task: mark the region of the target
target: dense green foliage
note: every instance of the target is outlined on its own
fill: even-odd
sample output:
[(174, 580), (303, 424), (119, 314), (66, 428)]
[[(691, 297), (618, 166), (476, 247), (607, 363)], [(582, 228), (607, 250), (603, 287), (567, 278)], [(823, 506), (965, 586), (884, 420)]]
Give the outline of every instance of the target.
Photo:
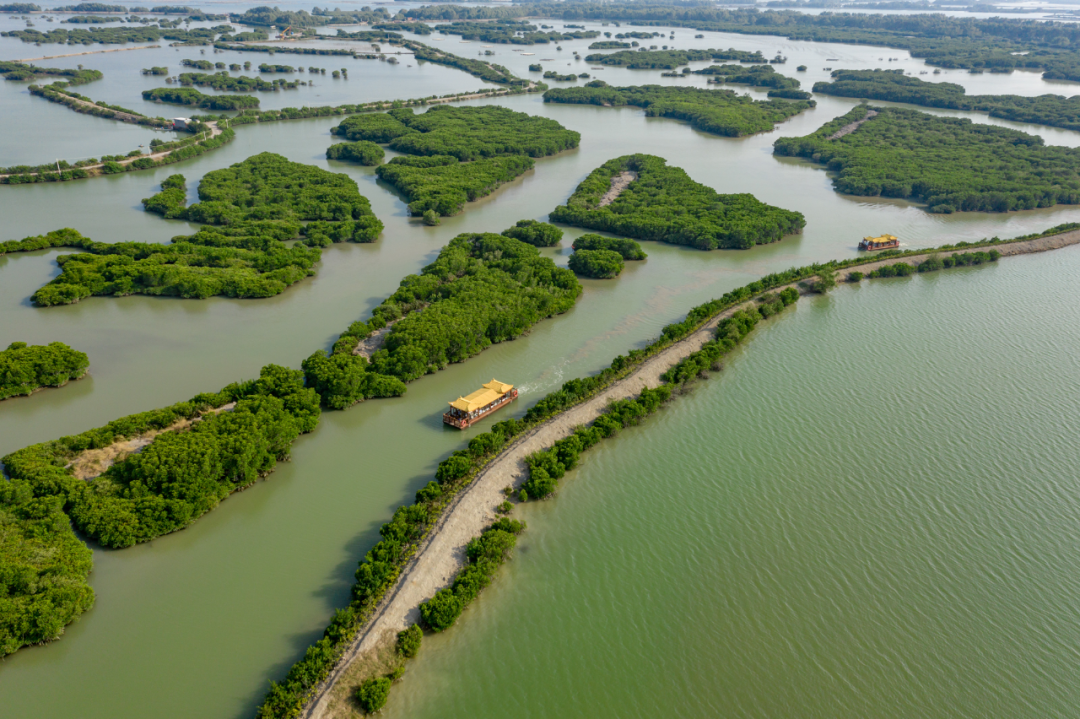
[(973, 266), (982, 264), (986, 262), (995, 262), (1001, 257), (1001, 253), (997, 250), (992, 249), (987, 252), (980, 251), (967, 253), (963, 252), (950, 254), (943, 257), (937, 254), (933, 254), (917, 266), (917, 271), (921, 273), (930, 272), (961, 266)]
[(259, 99), (248, 95), (207, 95), (189, 87), (170, 88), (166, 86), (143, 91), (142, 95), (143, 99), (149, 101), (194, 106), (206, 109), (224, 111), (259, 107)]
[(75, 69), (45, 68), (14, 61), (0, 61), (0, 75), (6, 80), (22, 81), (44, 76), (61, 78), (71, 85), (83, 84), (103, 78), (103, 74), (99, 70), (85, 69)]
[(89, 358), (85, 353), (74, 350), (60, 342), (53, 342), (48, 345), (29, 346), (22, 342), (14, 342), (5, 350), (0, 352), (0, 400), (19, 395), (28, 395), (42, 387), (58, 387), (83, 376), (89, 367)]
[[(40, 306), (68, 304), (93, 295), (151, 294), (200, 299), (216, 295), (241, 298), (272, 297), (311, 273), (321, 254), (319, 248), (338, 242), (374, 242), (383, 227), (350, 177), (289, 161), (279, 155), (263, 153), (227, 168), (206, 173), (199, 186), (199, 202), (185, 208), (186, 192), (184, 178), (177, 174), (165, 180), (159, 193), (143, 201), (147, 211), (208, 225), (193, 235), (175, 237), (172, 244), (94, 242), (71, 229), (0, 245), (2, 252), (28, 251), (49, 247), (77, 247), (84, 252), (57, 257), (62, 273), (35, 293), (31, 299)], [(303, 241), (289, 247), (283, 242), (303, 235)]]
[(561, 240), (563, 233), (561, 229), (549, 223), (526, 219), (518, 221), (514, 227), (504, 230), (501, 234), (537, 247), (548, 247), (556, 245)]
[(455, 578), (451, 586), (440, 590), (431, 599), (420, 604), (420, 615), (424, 624), (434, 632), (439, 632), (450, 627), (460, 615), (466, 606), (477, 597), (482, 589), (489, 585), (497, 568), (509, 557), (516, 544), (516, 537), (524, 528), (524, 524), (504, 518), (472, 540), (466, 547), (467, 563)]
[(952, 83), (935, 83), (904, 75), (902, 70), (892, 71), (875, 70), (863, 71), (833, 71), (833, 81), (815, 83), (814, 92), (837, 96), (907, 103), (929, 107), (987, 112), (991, 116), (1015, 121), (1040, 124), (1080, 131), (1080, 96), (1043, 95), (1035, 97), (1012, 95), (980, 95), (968, 96), (963, 86)]
[[(527, 80), (517, 77), (504, 66), (458, 56), (423, 44), (415, 41), (408, 40), (401, 43), (413, 51), (415, 60), (429, 62), (456, 68), (473, 75), (485, 81), (505, 85), (523, 87), (529, 84)], [(343, 33), (339, 29), (339, 37)]]
[(772, 130), (776, 124), (816, 105), (812, 100), (789, 102), (781, 100), (757, 101), (729, 90), (711, 90), (699, 88), (652, 85), (625, 87), (612, 87), (601, 81), (593, 81), (582, 87), (550, 89), (544, 95), (544, 102), (600, 105), (615, 107), (629, 105), (643, 107), (648, 115), (686, 120), (696, 129), (724, 136), (738, 137)]
[(598, 279), (611, 279), (617, 277), (622, 271), (624, 267), (623, 257), (616, 251), (604, 249), (597, 249), (593, 250), (582, 250), (576, 251), (570, 256), (568, 266), (576, 275)]
[(638, 243), (633, 240), (625, 238), (611, 238), (589, 233), (581, 236), (574, 240), (572, 247), (575, 252), (582, 250), (609, 250), (618, 253), (624, 260), (637, 261), (644, 260), (647, 256)]
[(366, 166), (373, 166), (378, 165), (383, 161), (385, 154), (384, 150), (377, 144), (367, 141), (359, 141), (331, 145), (325, 153), (328, 159), (354, 162)]
[(333, 409), (344, 409), (360, 401), (371, 398), (400, 396), (406, 392), (406, 385), (398, 378), (367, 371), (368, 361), (362, 356), (349, 353), (336, 353), (328, 356), (324, 351), (320, 350), (303, 361), (302, 366), (307, 386), (317, 390), (324, 404)]
[(462, 161), (506, 155), (525, 155), (535, 158), (544, 157), (579, 146), (580, 134), (564, 128), (556, 121), (510, 110), (496, 105), (459, 107), (441, 105), (430, 108), (426, 113), (415, 114), (409, 109), (392, 110), (389, 114), (413, 131), (401, 134), (390, 141), (390, 147), (400, 152), (419, 155), (451, 155)]
[[(108, 547), (126, 547), (184, 527), (212, 508), (232, 492), (249, 485), (272, 470), (278, 460), (287, 458), (292, 441), (301, 433), (313, 431), (319, 420), (319, 398), (314, 390), (304, 388), (301, 372), (272, 365), (262, 368), (259, 380), (233, 384), (214, 395), (199, 395), (191, 401), (160, 410), (127, 417), (83, 434), (29, 447), (2, 458), (11, 479), (25, 482), (35, 497), (45, 502), (61, 501), (78, 530)], [(146, 432), (163, 430), (139, 453), (131, 454), (110, 466), (103, 474), (88, 480), (78, 479), (68, 465), (81, 451), (106, 447), (121, 439), (130, 439)]]
[(713, 65), (700, 70), (694, 70), (692, 74), (700, 74), (710, 76), (710, 82), (739, 84), (776, 89), (799, 89), (801, 83), (797, 80), (777, 73), (771, 65), (749, 65), (723, 64), (725, 65)]
[(396, 138), (414, 131), (391, 114), (387, 113), (372, 113), (351, 116), (345, 119), (338, 125), (330, 129), (331, 134), (340, 136), (350, 141), (366, 141), (382, 144), (388, 143)]
[(442, 34), (459, 35), (464, 40), (475, 40), (488, 43), (524, 45), (544, 44), (574, 39), (588, 39), (600, 36), (599, 31), (583, 31), (577, 30), (569, 32), (543, 31), (537, 26), (527, 22), (510, 20), (498, 20), (491, 22), (455, 21), (437, 26), (436, 30)]
[(901, 108), (875, 108), (877, 114), (850, 133), (836, 139), (828, 139), (842, 127), (866, 118), (870, 109), (862, 105), (805, 137), (777, 139), (773, 147), (778, 155), (805, 157), (825, 165), (835, 174), (834, 187), (839, 192), (855, 195), (904, 198), (926, 203), (930, 212), (978, 211), (999, 212), (1080, 203), (1080, 150), (1044, 144), (1042, 138), (1005, 128), (972, 123), (969, 119), (941, 117)]
[(106, 44), (123, 44), (131, 42), (156, 42), (163, 39), (194, 45), (209, 44), (218, 35), (223, 32), (229, 32), (232, 28), (226, 24), (209, 28), (198, 27), (189, 30), (149, 26), (138, 27), (128, 26), (101, 28), (96, 27), (73, 29), (55, 29), (44, 32), (32, 29), (25, 29), (0, 32), (0, 37), (15, 37), (26, 43), (44, 44), (88, 45), (97, 43)]
[(589, 45), (588, 49), (593, 50), (627, 49), (632, 46), (628, 42), (604, 40), (606, 41), (598, 41)]
[(365, 714), (373, 714), (382, 709), (386, 702), (392, 686), (392, 679), (385, 677), (375, 677), (364, 681), (356, 690), (355, 699)]
[(714, 59), (723, 60), (737, 60), (743, 62), (765, 62), (765, 58), (758, 52), (749, 52), (730, 49), (726, 51), (710, 49), (704, 50), (646, 50), (636, 51), (628, 50), (607, 54), (595, 54), (586, 56), (585, 61), (614, 66), (622, 66), (632, 69), (663, 69), (672, 70), (683, 65), (687, 65), (692, 61), (701, 61)]
[(87, 580), (92, 566), (92, 552), (73, 532), (67, 516), (62, 510), (62, 500), (54, 497), (36, 497), (28, 483), (20, 479), (0, 480), (0, 658), (23, 647), (54, 640), (62, 634), (64, 627), (93, 605), (94, 593)]
[(280, 89), (295, 89), (299, 83), (280, 80), (269, 82), (259, 77), (237, 76), (231, 76), (225, 71), (211, 74), (203, 73), (182, 73), (177, 77), (180, 85), (186, 87), (193, 85), (210, 87), (216, 90), (237, 92), (266, 91), (274, 91)]
[(421, 157), (396, 157), (377, 171), (380, 178), (392, 184), (408, 197), (410, 215), (421, 216), (430, 211), (439, 216), (449, 216), (461, 211), (466, 203), (488, 195), (500, 185), (517, 177), (533, 167), (532, 157), (542, 157), (576, 146), (580, 139), (579, 133), (566, 130), (556, 122), (495, 106), (469, 107), (436, 106), (417, 116), (408, 108), (395, 109), (385, 114), (360, 115), (348, 118), (330, 132), (351, 140), (388, 143), (392, 149)]
[[(566, 205), (557, 207), (549, 217), (553, 221), (640, 239), (658, 241), (704, 249), (743, 249), (780, 240), (784, 235), (799, 232), (805, 224), (803, 214), (766, 205), (747, 193), (723, 195), (708, 187), (695, 182), (681, 169), (667, 166), (664, 159), (649, 155), (628, 155), (609, 161), (591, 173), (578, 187)], [(600, 207), (600, 202), (611, 186), (612, 179), (625, 171), (636, 173), (637, 177), (609, 204)]]
[(355, 335), (358, 339), (394, 321), (383, 347), (372, 356), (372, 369), (378, 373), (395, 376), (407, 382), (452, 363), (462, 361), (495, 343), (515, 338), (542, 319), (571, 309), (582, 290), (572, 272), (558, 267), (533, 246), (497, 234), (464, 234), (453, 239), (420, 275), (407, 275), (398, 290), (372, 312), (372, 317)]
[(459, 162), (455, 156), (394, 157), (388, 164), (380, 166), (376, 171), (379, 177), (393, 185), (408, 198), (410, 215), (421, 216), (430, 210), (441, 216), (450, 216), (462, 211), (466, 203), (488, 195), (500, 186), (533, 168), (534, 162), (531, 158), (522, 156), (491, 157), (470, 162)]
[(423, 635), (421, 628), (416, 624), (412, 624), (405, 630), (398, 633), (397, 640), (397, 653), (404, 658), (414, 658), (418, 652), (421, 646)]

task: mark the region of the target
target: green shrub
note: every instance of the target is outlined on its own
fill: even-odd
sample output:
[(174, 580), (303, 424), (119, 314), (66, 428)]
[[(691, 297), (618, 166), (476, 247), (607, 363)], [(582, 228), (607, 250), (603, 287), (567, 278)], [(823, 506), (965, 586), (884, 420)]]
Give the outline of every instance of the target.
[(556, 245), (561, 239), (563, 234), (562, 230), (552, 224), (533, 220), (519, 220), (515, 226), (503, 231), (501, 234), (537, 247), (548, 247)]
[(645, 260), (647, 256), (638, 243), (633, 240), (625, 238), (611, 238), (589, 233), (575, 239), (572, 246), (575, 251), (584, 250), (609, 250), (619, 253), (624, 260), (636, 261)]
[(436, 226), (441, 224), (441, 216), (433, 209), (426, 209), (423, 214), (423, 223), (427, 226)]
[(65, 344), (58, 342), (37, 346), (29, 346), (25, 343), (16, 342), (0, 353), (0, 400), (19, 395), (28, 395), (40, 387), (58, 387), (85, 374), (89, 366), (89, 358), (85, 353), (74, 350)]
[(372, 714), (378, 712), (386, 703), (392, 684), (391, 679), (384, 677), (377, 677), (365, 681), (356, 689), (355, 699), (365, 714)]
[(624, 266), (623, 258), (619, 253), (611, 250), (602, 249), (598, 250), (583, 250), (575, 251), (569, 258), (569, 268), (578, 275), (592, 278), (605, 279), (615, 278), (620, 274)]
[(421, 646), (423, 635), (421, 628), (416, 624), (412, 624), (405, 630), (398, 633), (397, 638), (397, 650), (398, 654), (405, 658), (412, 658), (416, 656)]
[(328, 159), (355, 162), (362, 165), (369, 166), (379, 165), (383, 160), (385, 153), (379, 145), (368, 141), (355, 141), (357, 142), (342, 143), (331, 145), (327, 150), (326, 155)]

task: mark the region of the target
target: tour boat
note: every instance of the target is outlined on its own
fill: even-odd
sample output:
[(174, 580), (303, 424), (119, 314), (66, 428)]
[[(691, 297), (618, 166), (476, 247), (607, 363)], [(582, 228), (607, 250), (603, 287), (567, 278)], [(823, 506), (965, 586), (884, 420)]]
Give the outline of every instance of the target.
[(866, 236), (859, 244), (858, 249), (862, 251), (872, 251), (888, 249), (894, 249), (899, 247), (899, 242), (897, 237), (889, 234), (885, 234), (877, 237)]
[(482, 388), (456, 400), (449, 403), (450, 408), (443, 416), (444, 423), (461, 429), (465, 429), (489, 414), (512, 402), (518, 395), (518, 391), (512, 385), (500, 382), (493, 378), (489, 383), (482, 384)]

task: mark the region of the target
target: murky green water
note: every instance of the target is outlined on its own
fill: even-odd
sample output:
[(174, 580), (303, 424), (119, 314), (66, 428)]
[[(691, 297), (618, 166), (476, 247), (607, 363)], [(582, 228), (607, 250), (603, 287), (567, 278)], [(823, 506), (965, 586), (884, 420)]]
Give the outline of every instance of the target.
[[(500, 695), (529, 715), (635, 713), (797, 715), (819, 697), (820, 716), (887, 714), (885, 701), (911, 690), (908, 677), (949, 677), (957, 697), (980, 690), (984, 675), (1018, 700), (1035, 694), (1052, 709), (1061, 679), (1048, 669), (1036, 679), (1020, 671), (1032, 599), (1055, 575), (990, 549), (1002, 537), (1032, 537), (1020, 554), (1065, 532), (1056, 522), (1021, 524), (1024, 490), (1055, 479), (1040, 461), (1071, 468), (1067, 446), (1014, 437), (1007, 454), (1032, 462), (1021, 477), (1002, 462), (997, 493), (969, 506), (986, 549), (957, 557), (946, 540), (969, 529), (966, 519), (949, 525), (950, 507), (888, 484), (882, 495), (865, 492), (865, 484), (896, 476), (912, 455), (936, 471), (966, 457), (948, 481), (963, 483), (988, 451), (959, 452), (984, 440), (986, 395), (943, 416), (911, 407), (909, 391), (928, 403), (951, 387), (952, 372), (981, 377), (1005, 416), (1026, 429), (1043, 408), (1012, 387), (1031, 350), (988, 306), (1008, 277), (1024, 292), (1013, 303), (1063, 356), (1075, 355), (1076, 344), (1055, 319), (1068, 309), (1068, 289), (1046, 283), (1072, 276), (1069, 251), (971, 272), (961, 281), (921, 278), (902, 287), (848, 289), (783, 319), (756, 339), (731, 372), (643, 428), (596, 452), (558, 500), (530, 510), (531, 532), (518, 559), (456, 630), (432, 643), (393, 699), (393, 714), (435, 712), (436, 698), (452, 684), (454, 716), (503, 714)], [(644, 118), (639, 110), (544, 105), (538, 97), (513, 97), (499, 104), (556, 119), (583, 134), (580, 149), (537, 162), (536, 169), (434, 229), (407, 218), (402, 200), (371, 171), (324, 160), (332, 119), (240, 128), (233, 144), (200, 158), (164, 169), (61, 185), (0, 187), (4, 240), (69, 225), (98, 240), (164, 242), (190, 226), (143, 214), (140, 204), (169, 173), (185, 173), (192, 192), (202, 174), (267, 150), (351, 175), (388, 229), (377, 244), (327, 248), (317, 276), (265, 301), (94, 298), (68, 308), (34, 309), (27, 298), (57, 272), (54, 251), (0, 258), (0, 344), (62, 340), (91, 355), (90, 379), (0, 405), (0, 453), (80, 430), (252, 376), (268, 361), (294, 366), (368, 311), (460, 231), (499, 231), (521, 218), (544, 218), (594, 167), (622, 153), (654, 152), (722, 192), (745, 192), (808, 216), (805, 234), (750, 251), (704, 253), (648, 243), (650, 257), (613, 282), (589, 281), (577, 308), (467, 362), (412, 384), (406, 397), (326, 414), (318, 431), (296, 443), (293, 461), (181, 533), (121, 552), (95, 552), (96, 606), (54, 644), (20, 652), (0, 665), (0, 717), (244, 717), (346, 600), (355, 562), (374, 541), (379, 526), (465, 437), (440, 425), (443, 402), (494, 376), (522, 387), (518, 412), (568, 378), (596, 370), (695, 305), (770, 271), (853, 254), (861, 236), (891, 231), (911, 246), (1027, 233), (1080, 218), (1080, 208), (993, 215), (931, 216), (908, 203), (839, 196), (818, 168), (770, 155), (775, 136), (809, 133), (853, 104), (820, 96), (818, 107), (765, 135), (733, 141), (697, 133), (680, 122)], [(0, 106), (10, 131), (0, 136), (0, 165), (124, 151), (156, 134), (80, 115), (28, 95), (17, 83), (0, 83)], [(404, 83), (406, 67), (351, 60), (349, 84), (322, 83), (326, 98), (280, 94), (281, 104), (322, 104), (469, 90), (482, 85), (473, 77), (428, 65), (422, 91)], [(981, 565), (999, 571), (983, 644), (948, 641), (913, 620), (930, 604), (919, 590), (952, 567), (949, 597), (986, 590)], [(705, 45), (785, 52), (790, 63), (811, 65), (804, 84), (823, 78), (824, 57), (843, 57), (845, 67), (875, 67), (881, 50), (710, 34)], [(171, 48), (69, 59), (106, 70), (106, 80), (79, 89), (84, 94), (139, 109), (138, 90), (155, 84), (137, 73)], [(537, 660), (558, 675), (497, 673), (479, 653), (495, 635), (508, 667)], [(869, 570), (891, 557), (935, 568), (888, 583)], [(908, 426), (911, 414), (941, 430), (900, 443), (881, 426)], [(1030, 373), (1055, 386), (1044, 398), (1067, 404), (1068, 367)], [(871, 655), (876, 679), (851, 697), (843, 679)], [(1062, 90), (1028, 73), (1002, 80), (1024, 95)], [(855, 358), (860, 351), (878, 352), (874, 369), (828, 367), (828, 357)], [(659, 81), (658, 74), (609, 69), (602, 76), (615, 85)], [(66, 52), (3, 40), (0, 58)], [(831, 604), (860, 615), (846, 635), (836, 615), (813, 618)], [(1056, 587), (1044, 595), (1065, 617), (1076, 592)], [(499, 47), (497, 59), (523, 75), (531, 58)], [(1078, 145), (1076, 133), (1028, 127), (1055, 144)], [(856, 386), (837, 408), (813, 393)], [(783, 381), (739, 374), (777, 366), (788, 369)], [(923, 436), (949, 443), (949, 457), (917, 445)], [(609, 534), (587, 526), (611, 504)], [(1062, 541), (1052, 567), (1074, 567)], [(545, 250), (563, 265), (574, 230), (558, 249)], [(986, 340), (975, 352), (957, 348), (960, 337)], [(969, 324), (930, 329), (953, 313)], [(945, 607), (975, 617), (979, 603)], [(962, 312), (963, 290), (983, 301)], [(948, 80), (979, 84), (983, 78), (950, 74)], [(978, 658), (992, 649), (1011, 661)], [(924, 704), (896, 704), (919, 716)], [(636, 602), (622, 601), (629, 580)], [(586, 578), (569, 559), (591, 567)], [(601, 492), (593, 502), (574, 492)], [(736, 412), (757, 411), (748, 424)], [(772, 568), (755, 577), (749, 565)]]
[(713, 379), (647, 422), (602, 445), (564, 479), (554, 501), (523, 506), (515, 513), (530, 524), (515, 557), (477, 603), (444, 635), (426, 637), (420, 655), (391, 696), (386, 717), (882, 717), (1074, 717), (1078, 706), (1076, 651), (1080, 637), (1080, 460), (1074, 450), (1080, 419), (1077, 305), (1066, 301), (1080, 271), (1080, 251), (1005, 261), (1000, 266), (844, 287), (827, 298), (808, 299), (758, 332)]

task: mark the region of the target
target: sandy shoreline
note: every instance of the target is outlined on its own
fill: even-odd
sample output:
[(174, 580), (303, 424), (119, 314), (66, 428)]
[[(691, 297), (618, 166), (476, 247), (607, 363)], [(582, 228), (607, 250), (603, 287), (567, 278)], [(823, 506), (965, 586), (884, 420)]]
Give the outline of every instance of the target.
[[(571, 434), (576, 426), (586, 424), (598, 417), (612, 400), (636, 396), (644, 388), (658, 386), (665, 371), (712, 339), (716, 324), (753, 302), (726, 309), (689, 336), (647, 360), (632, 373), (596, 396), (547, 421), (517, 439), (487, 465), (468, 488), (460, 493), (419, 547), (394, 586), (302, 713), (306, 719), (318, 719), (353, 715), (347, 697), (354, 681), (350, 681), (350, 668), (361, 666), (394, 641), (397, 633), (419, 619), (418, 605), (450, 583), (463, 564), (465, 545), (498, 517), (496, 507), (506, 499), (502, 490), (510, 484), (517, 488), (525, 478), (524, 456), (551, 446), (554, 442)], [(980, 250), (996, 249), (1006, 257), (1056, 249), (1080, 243), (1080, 230), (1052, 236), (983, 248), (965, 248), (935, 253), (941, 256)], [(857, 270), (866, 273), (884, 265), (902, 262), (917, 264), (933, 253), (887, 259), (841, 270), (841, 275)]]

